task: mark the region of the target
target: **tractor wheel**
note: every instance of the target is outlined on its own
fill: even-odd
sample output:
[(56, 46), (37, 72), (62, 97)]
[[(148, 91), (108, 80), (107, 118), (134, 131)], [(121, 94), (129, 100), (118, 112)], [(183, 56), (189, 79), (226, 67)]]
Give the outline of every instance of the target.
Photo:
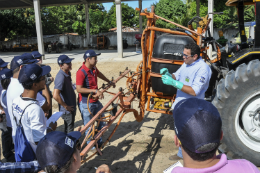
[(212, 103), (216, 106), (221, 116), (222, 120), (222, 127), (224, 135), (223, 139), (219, 148), (219, 152), (226, 153), (229, 159), (237, 159), (241, 158), (249, 160), (257, 166), (260, 166), (260, 97), (260, 64), (259, 60), (252, 60), (247, 65), (243, 63), (237, 67), (236, 71), (230, 70), (224, 79), (221, 79), (217, 87), (217, 93)]

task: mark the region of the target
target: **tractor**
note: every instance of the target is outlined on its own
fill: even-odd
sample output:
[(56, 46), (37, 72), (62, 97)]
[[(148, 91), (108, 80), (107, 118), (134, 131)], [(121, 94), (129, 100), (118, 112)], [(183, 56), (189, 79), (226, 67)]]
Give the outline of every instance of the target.
[[(183, 26), (154, 14), (154, 8), (152, 5), (151, 12), (137, 8), (141, 15), (147, 18), (147, 26), (144, 30), (141, 38), (142, 56), (142, 60), (137, 67), (136, 71), (132, 71), (127, 69), (113, 82), (116, 82), (124, 77), (127, 77), (127, 85), (125, 89), (120, 88), (118, 93), (109, 92), (110, 84), (104, 85), (100, 88), (101, 92), (105, 92), (113, 95), (113, 97), (81, 130), (82, 135), (91, 126), (91, 130), (84, 140), (85, 141), (92, 138), (90, 143), (81, 151), (82, 159), (95, 144), (99, 154), (102, 155), (101, 149), (107, 144), (115, 132), (125, 114), (132, 112), (138, 122), (142, 121), (144, 117), (145, 111), (160, 113), (164, 116), (172, 115), (171, 105), (175, 101), (176, 95), (176, 88), (162, 84), (160, 69), (167, 67), (170, 73), (174, 73), (183, 63), (183, 54), (184, 46), (189, 43), (195, 43), (200, 46), (201, 50), (200, 56), (205, 60), (210, 67), (212, 71), (209, 87), (205, 94), (205, 100), (212, 102), (217, 108), (221, 116), (224, 135), (221, 145), (219, 147), (219, 152), (226, 153), (229, 159), (245, 158), (260, 167), (260, 60), (260, 35), (255, 34), (255, 41), (253, 46), (248, 45), (245, 33), (244, 20), (244, 5), (255, 5), (256, 11), (256, 22), (255, 33), (260, 33), (260, 0), (229, 0), (225, 5), (237, 7), (239, 16), (239, 27), (241, 39), (241, 44), (233, 45), (228, 44), (224, 47), (217, 43), (210, 32), (209, 25), (211, 19), (207, 16), (203, 18), (197, 16), (190, 20), (187, 27)], [(111, 134), (102, 146), (98, 149), (97, 141), (121, 114), (121, 117)], [(160, 19), (177, 26), (177, 29), (169, 29), (159, 28), (155, 26), (157, 19)], [(207, 54), (210, 46), (217, 52), (217, 57), (210, 59)], [(103, 129), (99, 130), (95, 129), (95, 122), (105, 121), (107, 124)], [(138, 99), (140, 111), (132, 108), (131, 102)], [(154, 41), (155, 31), (163, 33)], [(110, 112), (110, 114), (103, 118), (100, 117), (103, 112)], [(195, 21), (198, 25), (196, 32), (192, 25)], [(83, 163), (90, 158), (81, 160)], [(83, 141), (82, 147), (85, 145)]]

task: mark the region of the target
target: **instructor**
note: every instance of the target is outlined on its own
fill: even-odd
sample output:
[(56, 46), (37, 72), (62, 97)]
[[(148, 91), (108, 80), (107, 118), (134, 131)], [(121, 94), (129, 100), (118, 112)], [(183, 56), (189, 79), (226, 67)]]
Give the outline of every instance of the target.
[[(172, 106), (172, 109), (174, 109), (175, 105), (180, 101), (184, 99), (195, 97), (195, 98), (204, 99), (206, 90), (208, 89), (209, 83), (211, 76), (212, 73), (210, 68), (204, 61), (200, 56), (200, 50), (199, 46), (194, 43), (190, 43), (185, 46), (183, 53), (183, 58), (184, 62), (183, 64), (175, 73), (171, 74), (169, 73), (167, 68), (164, 68), (160, 70), (160, 74), (162, 74), (162, 80), (164, 84), (173, 86), (174, 87), (178, 89), (175, 101)], [(181, 149), (179, 147), (179, 151), (177, 155), (172, 156), (168, 159), (173, 160), (183, 158), (182, 155)]]

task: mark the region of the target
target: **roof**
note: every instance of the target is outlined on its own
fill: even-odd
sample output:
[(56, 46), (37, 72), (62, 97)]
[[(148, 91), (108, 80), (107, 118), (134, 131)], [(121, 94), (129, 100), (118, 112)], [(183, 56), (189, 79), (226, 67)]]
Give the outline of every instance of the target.
[[(237, 6), (238, 1), (241, 1), (239, 0), (229, 0), (225, 3), (227, 7), (228, 6)], [(254, 5), (255, 1), (256, 0), (241, 0), (244, 1), (244, 5)]]
[[(114, 0), (40, 0), (40, 4), (42, 7), (45, 6), (54, 6), (71, 5), (77, 4), (94, 3), (99, 3), (114, 2)], [(7, 9), (28, 8), (33, 8), (33, 0), (0, 0), (0, 10)], [(134, 1), (132, 0), (123, 0), (126, 1)]]

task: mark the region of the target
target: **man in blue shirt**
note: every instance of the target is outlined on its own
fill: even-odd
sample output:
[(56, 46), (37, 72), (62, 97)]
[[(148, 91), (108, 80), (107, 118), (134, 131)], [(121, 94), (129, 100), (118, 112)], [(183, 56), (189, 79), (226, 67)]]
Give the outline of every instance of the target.
[[(164, 68), (159, 71), (162, 75), (162, 80), (164, 84), (173, 86), (174, 87), (178, 89), (175, 101), (172, 106), (172, 109), (174, 109), (175, 105), (180, 101), (184, 99), (191, 98), (196, 97), (194, 98), (204, 99), (206, 90), (208, 89), (209, 84), (211, 76), (212, 73), (210, 68), (200, 56), (200, 50), (199, 46), (194, 43), (190, 43), (185, 46), (183, 53), (183, 57), (184, 63), (175, 73), (171, 74), (169, 73), (167, 68)], [(177, 156), (170, 156), (170, 160), (175, 160), (181, 158), (183, 158), (182, 155), (180, 147)]]

